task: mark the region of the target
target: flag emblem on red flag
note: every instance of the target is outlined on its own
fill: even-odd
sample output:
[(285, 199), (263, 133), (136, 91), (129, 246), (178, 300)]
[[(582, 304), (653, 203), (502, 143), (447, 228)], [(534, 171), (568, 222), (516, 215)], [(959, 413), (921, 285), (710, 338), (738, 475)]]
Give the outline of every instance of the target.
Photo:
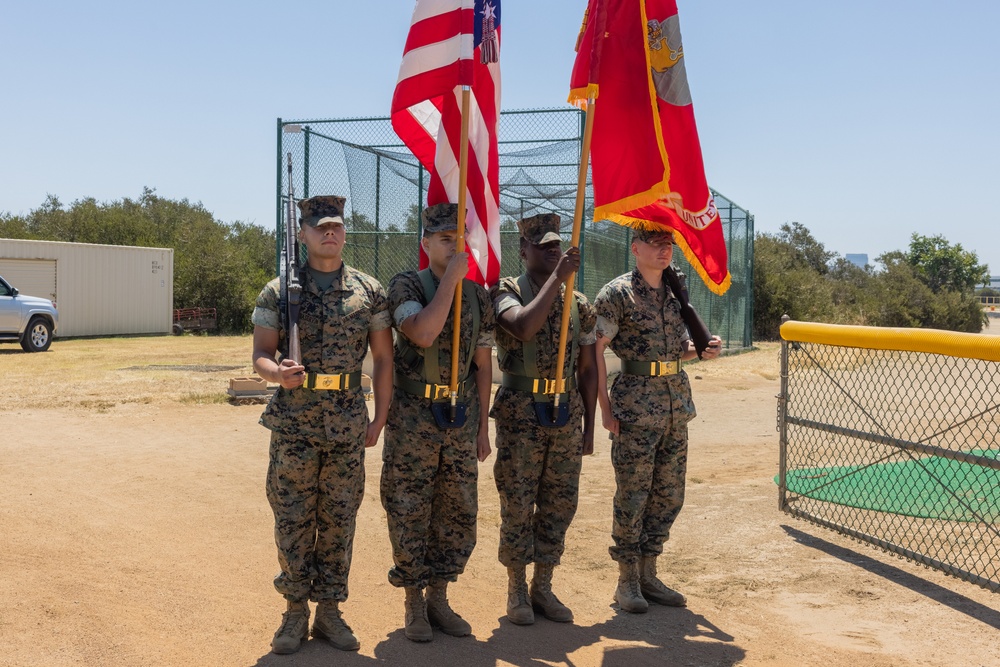
[(713, 292), (723, 294), (731, 284), (724, 233), (706, 178), (687, 78), (676, 0), (590, 0), (578, 43), (578, 52), (571, 79), (570, 102), (583, 105), (591, 94), (599, 97), (594, 109), (591, 167), (594, 192), (595, 220), (606, 219), (628, 226), (643, 228), (670, 228), (688, 260)]
[[(469, 278), (481, 284), (492, 285), (498, 281), (500, 268), (499, 161), (497, 142), (500, 102), (500, 79), (499, 60), (501, 13), (499, 0), (417, 0), (391, 105), (391, 122), (396, 133), (430, 174), (427, 205), (458, 201), (462, 86), (470, 86), (470, 108), (467, 189), (466, 242), (470, 257)], [(421, 249), (421, 267), (427, 267), (427, 259)]]

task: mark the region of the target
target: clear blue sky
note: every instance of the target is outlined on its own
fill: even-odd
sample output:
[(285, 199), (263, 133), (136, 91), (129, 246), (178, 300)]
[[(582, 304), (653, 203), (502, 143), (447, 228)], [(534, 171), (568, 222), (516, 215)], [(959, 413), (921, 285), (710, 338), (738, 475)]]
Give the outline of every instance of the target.
[[(981, 0), (927, 1), (679, 0), (680, 17), (695, 108), (710, 184), (755, 214), (757, 231), (774, 232), (784, 222), (801, 221), (832, 252), (877, 254), (907, 247), (911, 233), (940, 234), (972, 251), (1000, 275), (1000, 206), (993, 203), (1000, 188), (1000, 58), (995, 49), (1000, 3)], [(27, 213), (52, 193), (66, 204), (89, 195), (103, 201), (138, 196), (146, 185), (166, 197), (199, 201), (220, 219), (274, 225), (275, 119), (387, 115), (413, 2), (409, 0), (244, 1), (140, 3), (111, 0), (8, 2), (0, 22), (0, 212)], [(586, 0), (503, 0), (503, 108), (563, 107), (574, 45)]]

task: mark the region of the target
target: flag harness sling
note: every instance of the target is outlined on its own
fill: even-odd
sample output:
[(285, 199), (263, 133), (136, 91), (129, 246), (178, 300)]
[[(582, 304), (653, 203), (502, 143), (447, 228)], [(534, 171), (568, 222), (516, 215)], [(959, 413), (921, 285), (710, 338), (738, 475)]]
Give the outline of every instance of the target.
[[(424, 349), (423, 364), (423, 383), (413, 381), (396, 374), (395, 384), (408, 393), (431, 400), (431, 412), (438, 427), (443, 429), (460, 428), (467, 422), (467, 406), (466, 402), (456, 402), (454, 415), (451, 414), (451, 406), (449, 398), (449, 385), (438, 384), (440, 380), (439, 349), (438, 338), (431, 345)], [(478, 293), (473, 290), (472, 328), (467, 357), (470, 370), (472, 365), (480, 328), (480, 307)], [(424, 294), (425, 306), (435, 297), (436, 289), (431, 271), (428, 267), (418, 272)], [(404, 336), (399, 335), (396, 340), (407, 362), (411, 363), (419, 356), (414, 346)], [(456, 389), (459, 395), (464, 395), (471, 373), (467, 373)]]
[[(565, 426), (570, 419), (568, 393), (576, 388), (575, 378), (573, 374), (563, 380), (563, 391), (559, 391), (555, 381), (542, 377), (538, 369), (537, 350), (537, 342), (533, 339), (522, 343), (523, 360), (510, 359), (512, 371), (503, 373), (502, 385), (515, 390), (533, 393), (535, 414), (539, 424), (544, 427), (555, 428)], [(570, 368), (575, 370), (578, 353), (579, 337), (579, 311), (577, 299), (572, 294), (570, 310), (572, 329)], [(527, 306), (535, 297), (527, 275), (523, 274), (517, 279), (523, 305)], [(497, 343), (498, 352), (505, 366), (510, 353)], [(559, 393), (567, 399), (555, 405), (554, 399)], [(547, 318), (542, 328), (549, 333), (549, 326)]]

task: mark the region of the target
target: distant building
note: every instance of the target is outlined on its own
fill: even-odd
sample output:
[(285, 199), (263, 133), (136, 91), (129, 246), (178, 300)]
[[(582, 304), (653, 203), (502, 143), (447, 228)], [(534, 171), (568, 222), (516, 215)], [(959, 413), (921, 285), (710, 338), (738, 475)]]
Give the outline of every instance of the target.
[(849, 262), (859, 267), (860, 268), (864, 268), (868, 263), (868, 254), (852, 254), (848, 253), (850, 254), (845, 254), (845, 259)]

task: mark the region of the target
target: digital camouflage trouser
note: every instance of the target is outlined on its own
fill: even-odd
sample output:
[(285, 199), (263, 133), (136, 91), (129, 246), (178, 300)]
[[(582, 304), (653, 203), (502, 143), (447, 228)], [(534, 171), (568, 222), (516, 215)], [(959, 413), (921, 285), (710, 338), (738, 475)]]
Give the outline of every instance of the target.
[(267, 497), (275, 517), (275, 535), (281, 572), (275, 579), (275, 587), (286, 599), (294, 601), (346, 600), (348, 596), (348, 580), (357, 512), (362, 500), (365, 480), (364, 459), (364, 423), (359, 428), (348, 428), (338, 442), (329, 442), (325, 439), (283, 435), (272, 431), (266, 486)]
[(617, 485), (614, 501), (613, 536), (614, 544), (609, 550), (614, 561), (628, 563), (638, 562), (642, 556), (657, 556), (662, 553), (663, 545), (669, 536), (669, 531), (683, 504), (687, 455), (687, 422), (679, 426), (672, 426), (668, 431), (640, 429), (624, 423), (620, 423), (620, 435), (612, 437), (612, 460)]
[(468, 404), (467, 421), (461, 429), (442, 429), (437, 426), (430, 411), (429, 402), (396, 388), (385, 432), (381, 481), (381, 500), (386, 513), (394, 563), (389, 573), (389, 581), (393, 586), (425, 588), (432, 581), (455, 581), (463, 571), (476, 543), (476, 524), (478, 508), (477, 484), (478, 468), (476, 441), (479, 425), (479, 403), (474, 388), (465, 398)]
[(494, 403), (494, 415), (496, 427), (496, 459), (494, 467), (495, 480), (500, 500), (501, 522), (498, 560), (506, 566), (523, 565), (535, 562), (557, 565), (564, 550), (566, 533), (577, 509), (582, 455), (583, 436), (580, 427), (580, 409), (575, 410), (568, 425), (561, 428), (544, 428), (537, 423), (530, 394), (506, 396)]

